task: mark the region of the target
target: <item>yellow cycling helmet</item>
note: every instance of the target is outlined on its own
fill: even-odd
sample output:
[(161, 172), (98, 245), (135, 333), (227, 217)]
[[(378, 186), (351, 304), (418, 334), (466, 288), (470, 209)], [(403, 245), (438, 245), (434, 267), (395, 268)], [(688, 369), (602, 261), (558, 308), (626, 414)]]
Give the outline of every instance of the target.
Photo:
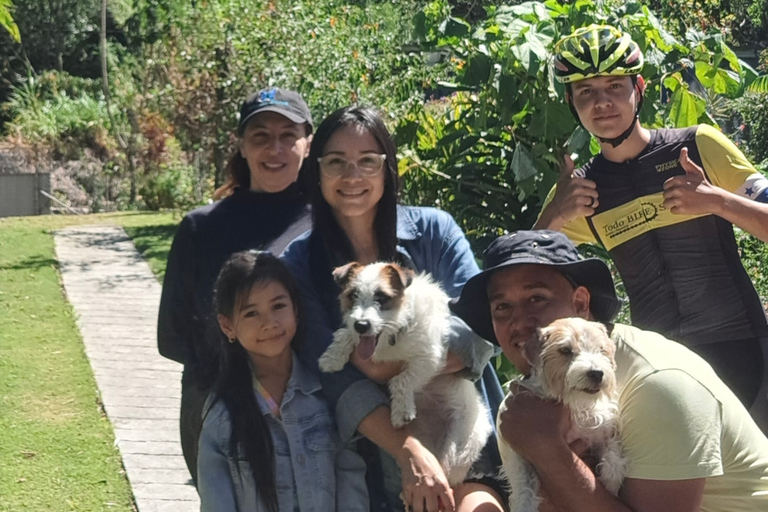
[(593, 24), (589, 26), (580, 28), (559, 40), (555, 46), (554, 73), (558, 82), (566, 84), (596, 76), (607, 76), (638, 75), (642, 69), (644, 61), (642, 52), (637, 44), (633, 41), (629, 35), (611, 26)]

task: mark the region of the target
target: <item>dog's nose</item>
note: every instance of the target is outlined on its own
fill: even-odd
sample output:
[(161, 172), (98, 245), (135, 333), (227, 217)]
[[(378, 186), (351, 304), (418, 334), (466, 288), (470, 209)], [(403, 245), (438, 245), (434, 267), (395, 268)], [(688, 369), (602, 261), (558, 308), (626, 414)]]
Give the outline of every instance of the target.
[(368, 321), (356, 321), (354, 324), (354, 330), (360, 334), (363, 334), (367, 332), (370, 328), (370, 322)]
[(593, 381), (597, 383), (601, 383), (604, 373), (604, 372), (600, 370), (591, 370), (587, 372), (587, 374), (588, 378)]

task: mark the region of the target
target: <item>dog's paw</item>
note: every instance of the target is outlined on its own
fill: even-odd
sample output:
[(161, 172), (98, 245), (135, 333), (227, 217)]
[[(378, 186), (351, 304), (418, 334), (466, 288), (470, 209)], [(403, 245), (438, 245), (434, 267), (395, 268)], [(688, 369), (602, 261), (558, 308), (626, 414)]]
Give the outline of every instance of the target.
[(415, 419), (415, 414), (409, 414), (404, 412), (402, 413), (398, 413), (393, 410), (391, 415), (391, 419), (392, 425), (396, 428), (400, 428), (406, 425)]
[(318, 361), (319, 366), (320, 370), (326, 373), (331, 373), (340, 371), (343, 369), (345, 362), (331, 356), (326, 353), (324, 353)]

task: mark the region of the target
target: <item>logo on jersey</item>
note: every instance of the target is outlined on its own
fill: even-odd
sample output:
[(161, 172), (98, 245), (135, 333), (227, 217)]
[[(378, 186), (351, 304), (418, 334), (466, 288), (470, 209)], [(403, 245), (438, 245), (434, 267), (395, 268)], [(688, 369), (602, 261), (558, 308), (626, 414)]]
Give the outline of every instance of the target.
[(674, 160), (668, 162), (662, 163), (655, 166), (656, 172), (661, 173), (669, 171), (676, 168), (679, 164), (679, 160)]
[(623, 233), (636, 229), (640, 225), (653, 221), (658, 215), (659, 211), (666, 208), (661, 204), (654, 204), (650, 202), (640, 202), (639, 204), (631, 203), (634, 208), (611, 224), (605, 225), (603, 235), (610, 238), (620, 237)]
[(637, 236), (658, 228), (690, 220), (702, 215), (679, 215), (673, 214), (664, 206), (662, 193), (658, 193), (639, 198), (615, 208), (598, 214), (591, 217), (591, 222), (600, 238), (600, 242), (609, 250)]

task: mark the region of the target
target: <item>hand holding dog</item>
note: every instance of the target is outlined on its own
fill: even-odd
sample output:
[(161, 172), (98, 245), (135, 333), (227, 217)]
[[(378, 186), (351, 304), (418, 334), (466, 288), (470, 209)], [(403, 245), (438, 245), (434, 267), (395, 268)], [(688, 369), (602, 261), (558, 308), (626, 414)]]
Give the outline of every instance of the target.
[(504, 440), (521, 456), (535, 464), (535, 461), (547, 455), (557, 444), (566, 442), (566, 436), (571, 427), (570, 412), (563, 404), (541, 398), (521, 386), (511, 385), (510, 393), (505, 402), (505, 409), (500, 416), (500, 433)]
[(402, 492), (403, 500), (412, 512), (455, 512), (455, 502), (453, 490), (448, 483), (446, 476), (440, 464), (431, 452), (424, 447), (416, 438), (409, 436), (404, 445), (398, 461), (402, 476)]
[(371, 358), (366, 359), (359, 354), (357, 349), (353, 351), (349, 361), (369, 379), (379, 384), (386, 384), (389, 380), (398, 375), (403, 371), (406, 363), (402, 361), (375, 361)]

